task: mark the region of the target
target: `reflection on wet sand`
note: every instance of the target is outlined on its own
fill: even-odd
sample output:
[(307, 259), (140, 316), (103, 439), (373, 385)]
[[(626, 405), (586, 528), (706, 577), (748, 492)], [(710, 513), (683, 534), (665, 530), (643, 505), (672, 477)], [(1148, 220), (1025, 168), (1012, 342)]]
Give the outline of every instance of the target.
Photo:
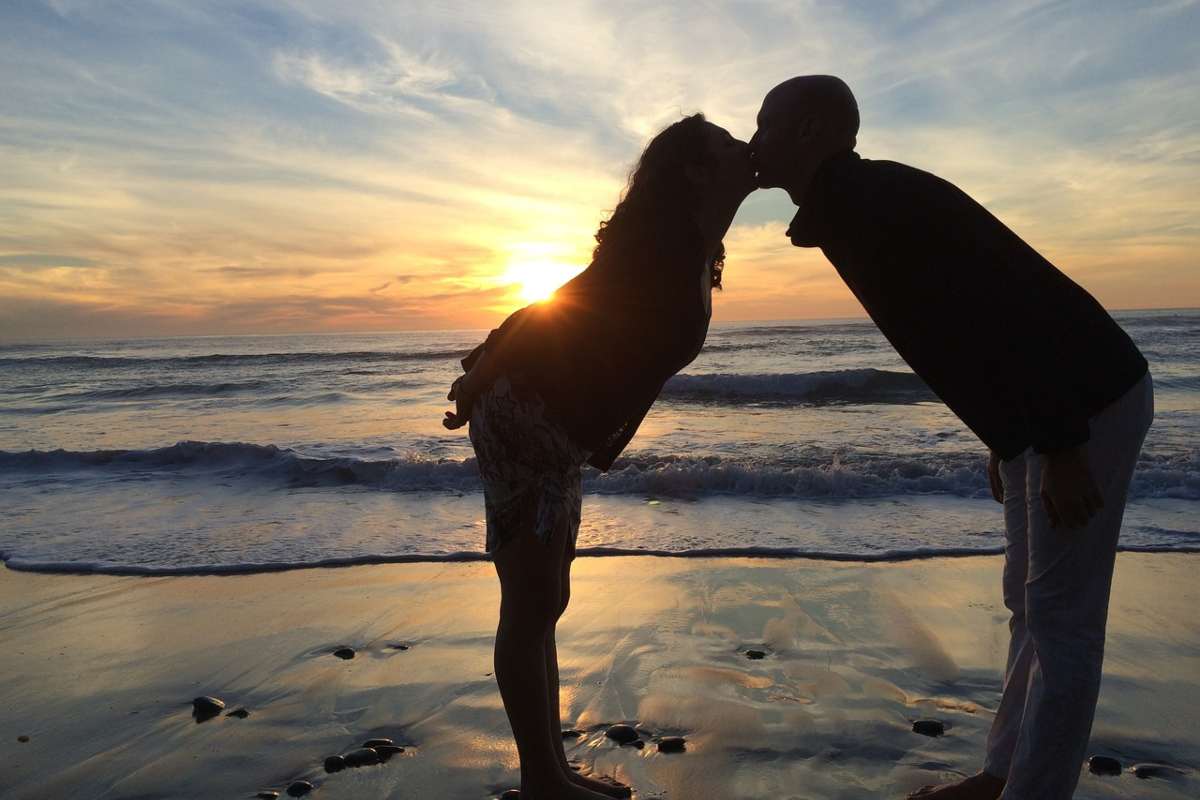
[[(515, 753), (492, 675), (491, 656), (498, 592), (488, 564), (410, 564), (239, 576), (157, 579), (0, 573), (0, 639), (0, 700), (16, 734), (29, 735), (12, 760), (7, 785), (12, 797), (76, 796), (82, 787), (119, 796), (246, 796), (302, 778), (314, 781), (323, 797), (494, 797), (517, 782)], [(630, 782), (642, 798), (896, 797), (919, 785), (976, 769), (1000, 687), (1007, 619), (998, 595), (1000, 559), (986, 557), (870, 565), (805, 561), (736, 559), (587, 558), (576, 561), (573, 603), (559, 629), (564, 724), (583, 733), (566, 745), (582, 769)], [(1091, 751), (1116, 756), (1126, 766), (1155, 760), (1184, 768), (1183, 777), (1083, 776), (1079, 797), (1193, 797), (1198, 787), (1200, 675), (1200, 591), (1191, 579), (1200, 556), (1123, 554), (1118, 562), (1105, 681)], [(387, 765), (324, 774), (321, 760), (373, 735), (393, 738), (407, 750)], [(250, 710), (248, 719), (192, 720), (190, 700), (211, 693)], [(609, 724), (635, 724), (643, 747), (621, 746), (604, 735)], [(912, 721), (929, 717), (943, 722), (946, 734), (932, 739), (912, 732)], [(687, 738), (683, 753), (659, 753), (656, 743), (667, 735)], [(357, 651), (348, 661), (331, 654), (345, 644)]]

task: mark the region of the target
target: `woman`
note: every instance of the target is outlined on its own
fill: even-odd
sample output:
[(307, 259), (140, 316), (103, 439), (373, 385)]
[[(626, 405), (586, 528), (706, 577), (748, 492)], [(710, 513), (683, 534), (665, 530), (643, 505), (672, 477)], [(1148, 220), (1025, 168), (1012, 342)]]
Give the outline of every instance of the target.
[(748, 146), (697, 114), (670, 125), (649, 143), (632, 174), (626, 192), (609, 220), (601, 224), (591, 266), (559, 289), (552, 300), (516, 311), (462, 362), (467, 373), (456, 381), (448, 397), (457, 404), (443, 422), (451, 430), (471, 421), (470, 432), (485, 486), (487, 545), (499, 577), (502, 595), (495, 651), (495, 673), (520, 756), (522, 800), (581, 800), (629, 796), (628, 787), (589, 779), (569, 769), (562, 745), (555, 626), (568, 604), (570, 572), (581, 515), (581, 468), (585, 461), (605, 471), (632, 437), (667, 379), (694, 359), (704, 342), (711, 312), (711, 289), (720, 286), (725, 234), (741, 201), (755, 188)]

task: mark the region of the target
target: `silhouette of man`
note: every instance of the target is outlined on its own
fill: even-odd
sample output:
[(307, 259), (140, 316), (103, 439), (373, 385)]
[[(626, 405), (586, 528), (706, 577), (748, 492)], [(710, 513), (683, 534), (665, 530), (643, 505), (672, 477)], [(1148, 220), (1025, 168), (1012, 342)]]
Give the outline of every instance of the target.
[(1130, 339), (1096, 301), (959, 188), (931, 174), (894, 162), (863, 159), (854, 151), (859, 123), (857, 103), (847, 84), (832, 76), (803, 76), (781, 83), (764, 98), (751, 146), (761, 187), (782, 187), (799, 208), (787, 233), (796, 247), (819, 247), (880, 329), (906, 362), (991, 450), (988, 472), (994, 498), (1003, 503), (1007, 541), (1003, 583), (1011, 636), (1002, 700), (988, 738), (983, 771), (957, 783), (917, 791), (924, 800), (1070, 798), (1078, 781), (1099, 692), (1108, 602), (1118, 536), (1131, 475), (1153, 415), (1153, 388), (1145, 360)]

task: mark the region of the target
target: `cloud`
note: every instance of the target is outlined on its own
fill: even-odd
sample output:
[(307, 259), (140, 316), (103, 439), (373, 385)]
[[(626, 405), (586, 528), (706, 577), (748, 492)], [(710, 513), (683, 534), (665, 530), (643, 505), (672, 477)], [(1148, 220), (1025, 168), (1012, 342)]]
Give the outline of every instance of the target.
[(0, 255), (0, 266), (10, 266), (29, 269), (64, 267), (90, 267), (95, 266), (97, 262), (92, 259), (73, 256), (49, 254), (27, 253)]
[(214, 274), (233, 279), (255, 279), (289, 277), (307, 277), (318, 274), (318, 270), (311, 268), (229, 265), (203, 268), (201, 271), (205, 273)]
[[(1200, 16), (1196, 1), (1074, 7), (1035, 0), (987, 5), (915, 1), (884, 5), (671, 2), (614, 6), (591, 2), (409, 3), (394, 7), (304, 0), (216, 5), (163, 2), (118, 15), (105, 3), (58, 0), (48, 10), (31, 3), (0, 6), (7, 44), (0, 54), (0, 221), (0, 291), (13, 303), (40, 309), (64, 331), (96, 324), (146, 326), (133, 332), (244, 330), (247, 320), (214, 309), (253, 308), (265, 329), (329, 330), (339, 326), (488, 326), (520, 303), (501, 280), (513, 263), (537, 251), (576, 267), (586, 264), (596, 226), (616, 202), (628, 170), (651, 133), (693, 109), (747, 138), (761, 97), (774, 83), (798, 73), (826, 72), (845, 76), (860, 97), (863, 155), (904, 161), (957, 182), (1109, 305), (1198, 305), (1200, 286), (1191, 255), (1200, 243), (1200, 103), (1196, 102), (1200, 57), (1190, 38)], [(818, 252), (790, 248), (781, 235), (793, 210), (782, 192), (752, 196), (728, 237), (728, 289), (716, 300), (719, 318), (856, 315), (862, 311)]]

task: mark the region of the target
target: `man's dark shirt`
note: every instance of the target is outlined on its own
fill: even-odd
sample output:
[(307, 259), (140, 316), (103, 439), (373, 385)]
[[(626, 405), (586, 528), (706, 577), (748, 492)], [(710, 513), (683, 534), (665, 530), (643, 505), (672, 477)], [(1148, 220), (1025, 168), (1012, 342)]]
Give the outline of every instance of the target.
[(849, 150), (830, 159), (818, 170), (803, 207), (787, 233), (797, 247), (819, 246), (885, 336), (919, 377), (994, 451), (1007, 460), (1031, 446), (1038, 452), (1049, 452), (1081, 444), (1089, 439), (1088, 419), (1126, 392), (1147, 372), (1147, 363), (1134, 344), (1098, 302), (957, 187), (928, 173), (895, 162), (866, 160)]

